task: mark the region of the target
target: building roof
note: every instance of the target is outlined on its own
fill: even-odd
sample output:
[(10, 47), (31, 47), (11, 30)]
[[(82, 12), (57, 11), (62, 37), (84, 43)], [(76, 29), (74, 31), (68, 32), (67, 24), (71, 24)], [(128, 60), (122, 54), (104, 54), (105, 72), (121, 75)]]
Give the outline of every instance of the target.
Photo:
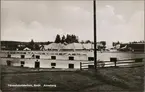
[(66, 45), (64, 49), (83, 49), (83, 45), (80, 43), (73, 43)]
[(93, 44), (89, 43), (84, 43), (86, 44), (82, 44), (84, 49), (92, 49), (93, 48)]
[(65, 45), (60, 43), (52, 43), (48, 45), (44, 45), (44, 49), (46, 50), (51, 49), (63, 49)]
[(22, 50), (26, 51), (30, 51), (31, 49), (27, 47), (26, 47)]
[[(68, 49), (69, 51), (69, 49), (73, 50), (78, 49), (83, 49), (81, 50), (86, 49), (94, 49), (94, 45), (91, 43), (83, 43), (85, 44), (77, 43), (71, 43), (66, 45), (59, 43), (52, 43), (48, 45), (44, 45), (44, 49), (46, 50), (51, 49), (59, 49), (57, 50), (64, 49)], [(97, 45), (96, 46), (97, 48)]]

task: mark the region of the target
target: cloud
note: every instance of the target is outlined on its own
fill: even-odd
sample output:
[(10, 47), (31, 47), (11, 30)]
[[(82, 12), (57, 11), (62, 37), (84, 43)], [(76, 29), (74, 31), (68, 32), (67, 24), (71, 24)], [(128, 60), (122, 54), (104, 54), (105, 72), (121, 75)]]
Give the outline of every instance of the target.
[(34, 41), (54, 41), (56, 34), (61, 34), (62, 32), (62, 30), (61, 29), (57, 29), (47, 25), (45, 26), (40, 23), (36, 21), (33, 21), (28, 25), (27, 26), (24, 22), (20, 21), (16, 23), (16, 24), (9, 28), (6, 28), (5, 31), (2, 32), (2, 39), (8, 40), (12, 39), (22, 41), (31, 41), (29, 40), (34, 39)]
[(114, 7), (109, 5), (106, 5), (106, 7), (102, 8), (97, 12), (98, 16), (97, 19), (98, 17), (98, 29), (97, 31), (98, 35), (97, 39), (100, 40), (106, 40), (110, 42), (111, 43), (113, 41), (123, 41), (121, 42), (136, 41), (143, 40), (144, 36), (143, 34), (144, 30), (143, 26), (144, 22), (143, 19), (144, 21), (144, 13), (143, 11), (139, 12), (141, 11), (136, 12), (132, 15), (128, 21), (127, 22), (121, 14), (116, 14), (115, 11)]
[[(68, 14), (72, 14), (73, 16), (81, 18), (87, 19), (89, 19), (87, 18), (91, 16), (91, 12), (84, 9), (78, 6), (74, 6), (68, 5), (70, 6), (64, 6), (63, 8)], [(81, 17), (77, 16), (80, 15), (81, 15)], [(82, 15), (83, 15), (83, 16), (82, 17)]]
[[(79, 4), (78, 1), (74, 2), (68, 1), (69, 2), (62, 1), (58, 3), (55, 2), (57, 1), (40, 1), (36, 2), (30, 1), (8, 1), (6, 2), (2, 2), (2, 12), (1, 10), (2, 16), (2, 40), (15, 40), (30, 41), (32, 38), (37, 41), (45, 41), (52, 40), (52, 42), (55, 38), (56, 34), (74, 34), (78, 36), (79, 36), (80, 40), (86, 40), (88, 39), (93, 40), (93, 12), (92, 3), (85, 2), (81, 1)], [(97, 8), (97, 40), (105, 40), (109, 42), (116, 41), (122, 41), (139, 40), (143, 38), (144, 37), (143, 35), (144, 13), (142, 10), (141, 12), (136, 10), (132, 16), (127, 21), (125, 18), (127, 14), (116, 13), (117, 9), (117, 8), (111, 5), (107, 4), (104, 6), (98, 5)]]
[(114, 7), (109, 5), (106, 5), (105, 7), (98, 9), (96, 14), (97, 16), (97, 20), (100, 22), (104, 21), (104, 20), (109, 22), (112, 23), (116, 23), (114, 24), (118, 23), (116, 24), (124, 22), (125, 20), (123, 16), (119, 14), (116, 14), (114, 10)]

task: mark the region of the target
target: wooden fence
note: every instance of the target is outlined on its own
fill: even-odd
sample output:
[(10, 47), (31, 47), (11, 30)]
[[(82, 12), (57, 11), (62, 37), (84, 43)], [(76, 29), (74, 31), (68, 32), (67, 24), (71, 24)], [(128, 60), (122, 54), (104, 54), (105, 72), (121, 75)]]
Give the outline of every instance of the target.
[[(144, 64), (144, 62), (143, 62), (145, 58), (141, 58), (127, 59), (118, 60), (117, 58), (110, 58), (110, 61), (97, 61), (97, 68), (101, 68), (112, 67), (134, 67), (143, 66)], [(92, 62), (84, 63), (80, 62), (80, 70), (85, 69), (94, 69), (94, 62)]]

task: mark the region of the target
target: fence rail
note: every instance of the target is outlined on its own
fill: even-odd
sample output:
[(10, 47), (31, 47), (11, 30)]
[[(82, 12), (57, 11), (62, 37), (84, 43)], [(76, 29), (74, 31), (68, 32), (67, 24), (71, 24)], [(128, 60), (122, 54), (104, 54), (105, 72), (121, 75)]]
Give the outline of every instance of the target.
[[(107, 67), (134, 67), (143, 66), (144, 64), (143, 60), (145, 59), (145, 58), (137, 58), (127, 59), (117, 60), (117, 58), (112, 58), (114, 59), (110, 58), (110, 61), (97, 61), (97, 66), (98, 68)], [(84, 63), (80, 62), (80, 70), (85, 69), (90, 69), (94, 68), (94, 62), (92, 62)]]

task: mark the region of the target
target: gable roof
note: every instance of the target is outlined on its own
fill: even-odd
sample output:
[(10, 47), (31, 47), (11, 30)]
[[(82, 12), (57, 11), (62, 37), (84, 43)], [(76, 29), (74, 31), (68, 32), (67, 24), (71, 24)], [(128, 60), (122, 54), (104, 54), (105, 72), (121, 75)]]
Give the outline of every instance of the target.
[(64, 48), (64, 44), (58, 43), (52, 43), (48, 45), (44, 45), (44, 49), (46, 50), (51, 49), (63, 49)]
[(66, 45), (64, 49), (83, 49), (83, 47), (81, 43), (73, 43)]
[(84, 49), (93, 49), (93, 44), (89, 43), (86, 43), (82, 44)]

